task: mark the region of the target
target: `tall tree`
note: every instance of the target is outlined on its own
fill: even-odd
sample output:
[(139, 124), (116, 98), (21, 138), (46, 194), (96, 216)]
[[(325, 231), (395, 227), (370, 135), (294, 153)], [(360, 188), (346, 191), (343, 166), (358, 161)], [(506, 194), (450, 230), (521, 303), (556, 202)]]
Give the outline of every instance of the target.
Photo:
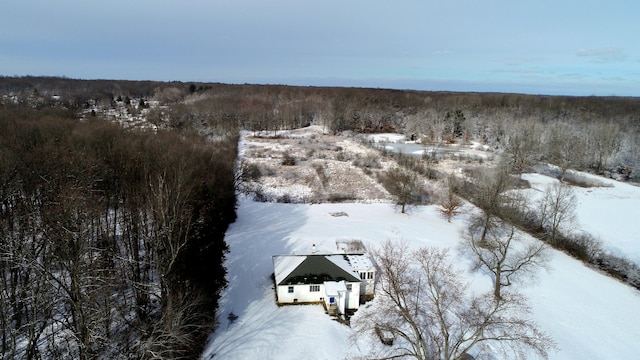
[(593, 150), (594, 154), (595, 168), (598, 173), (606, 169), (607, 161), (619, 148), (621, 143), (622, 137), (619, 126), (617, 124), (609, 122), (601, 122), (592, 125), (589, 129), (588, 134), (588, 141), (589, 147)]
[(533, 159), (539, 152), (539, 144), (541, 136), (541, 126), (537, 123), (531, 120), (527, 120), (525, 123), (520, 122), (515, 125), (508, 139), (505, 150), (505, 152), (510, 156), (512, 168), (518, 173), (522, 173), (526, 167), (530, 165)]
[[(460, 279), (459, 273), (449, 259), (447, 251), (431, 248), (421, 248), (411, 252), (405, 245), (388, 241), (375, 254), (381, 277), (378, 284), (376, 298), (372, 306), (360, 309), (358, 315), (361, 320), (356, 323), (354, 333), (369, 340), (371, 344), (371, 354), (367, 355), (367, 359), (413, 358), (423, 360), (461, 359), (465, 354), (471, 354), (479, 358), (489, 357), (508, 358), (525, 358), (531, 353), (547, 359), (549, 351), (556, 348), (553, 340), (538, 329), (535, 323), (527, 317), (529, 310), (523, 298), (514, 294), (506, 294), (499, 300), (489, 293), (479, 295), (468, 292), (469, 286)], [(377, 333), (383, 331), (397, 338), (392, 346), (380, 346)]]
[(415, 204), (418, 200), (421, 187), (416, 173), (410, 170), (396, 167), (385, 172), (383, 184), (391, 194), (395, 197), (397, 202), (401, 207), (401, 213), (405, 213), (407, 205)]
[(451, 177), (446, 181), (446, 186), (444, 192), (441, 196), (441, 198), (438, 202), (438, 211), (446, 218), (448, 222), (451, 222), (452, 217), (459, 215), (464, 204), (462, 200), (456, 193), (456, 183), (455, 178)]
[(570, 186), (563, 183), (555, 183), (545, 188), (543, 197), (537, 203), (538, 214), (540, 222), (540, 226), (546, 229), (548, 236), (547, 241), (552, 244), (556, 244), (562, 228), (569, 228), (575, 218), (575, 211), (577, 204), (574, 191)]
[(561, 172), (560, 181), (564, 181), (564, 177), (568, 169), (574, 168), (582, 163), (585, 155), (586, 145), (585, 140), (566, 125), (562, 124), (557, 124), (551, 127), (547, 144), (547, 148), (549, 160), (560, 168)]
[(500, 218), (507, 219), (514, 215), (518, 211), (523, 210), (526, 200), (520, 193), (508, 192), (515, 187), (515, 178), (510, 174), (508, 164), (501, 163), (498, 167), (494, 168), (480, 170), (473, 177), (473, 183), (469, 186), (471, 189), (467, 191), (467, 195), (472, 202), (482, 211), (474, 221), (478, 223), (478, 227), (482, 230), (480, 234), (480, 241), (483, 241), (491, 229), (498, 223)]
[(461, 138), (465, 132), (465, 128), (464, 124), (466, 120), (464, 113), (461, 109), (457, 109), (454, 113), (453, 126), (453, 134), (456, 139)]
[(470, 253), (473, 259), (472, 269), (476, 270), (485, 269), (492, 275), (494, 286), (493, 296), (499, 301), (503, 298), (503, 288), (511, 285), (514, 281), (531, 276), (537, 268), (546, 266), (548, 259), (545, 243), (537, 240), (526, 241), (521, 233), (514, 226), (501, 223), (493, 225), (487, 232), (481, 221), (471, 223), (462, 239), (461, 250), (466, 253)]

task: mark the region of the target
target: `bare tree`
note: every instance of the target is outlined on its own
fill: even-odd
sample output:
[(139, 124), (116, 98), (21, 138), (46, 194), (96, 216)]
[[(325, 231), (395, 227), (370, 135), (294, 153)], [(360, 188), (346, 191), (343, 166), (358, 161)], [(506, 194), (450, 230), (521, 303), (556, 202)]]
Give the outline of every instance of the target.
[(480, 235), (480, 241), (483, 241), (493, 226), (498, 222), (500, 218), (510, 218), (518, 211), (524, 208), (526, 200), (521, 193), (507, 191), (515, 187), (515, 179), (509, 172), (508, 166), (504, 163), (494, 169), (489, 169), (481, 171), (474, 179), (473, 189), (470, 198), (475, 205), (482, 210), (482, 214), (475, 221), (480, 223), (482, 231)]
[(564, 181), (564, 176), (567, 170), (575, 167), (583, 161), (586, 148), (585, 140), (577, 134), (565, 124), (557, 124), (551, 127), (550, 136), (547, 145), (550, 161), (561, 169), (560, 181)]
[(418, 200), (420, 191), (420, 187), (417, 175), (415, 172), (405, 169), (399, 167), (395, 167), (384, 173), (383, 185), (396, 199), (398, 204), (401, 205), (401, 213), (404, 214), (407, 205), (415, 204)]
[(617, 151), (618, 151), (621, 144), (622, 136), (619, 125), (612, 123), (597, 123), (590, 127), (588, 134), (589, 136), (589, 147), (594, 151), (596, 171), (599, 172), (606, 168), (607, 160)]
[[(372, 306), (360, 309), (361, 320), (354, 324), (356, 336), (364, 336), (371, 341), (372, 354), (367, 355), (368, 359), (374, 358), (383, 359), (404, 358), (449, 360), (458, 359), (467, 354), (478, 356), (489, 355), (501, 358), (522, 359), (532, 354), (546, 359), (549, 351), (555, 348), (554, 341), (538, 329), (534, 322), (526, 317), (530, 311), (522, 297), (512, 294), (505, 294), (499, 301), (489, 293), (478, 295), (465, 292), (469, 287), (461, 279), (449, 258), (446, 250), (423, 248), (410, 252), (405, 244), (397, 244), (387, 241), (375, 255), (381, 274), (376, 298)], [(384, 332), (396, 337), (392, 347), (379, 344), (377, 332)]]
[(574, 192), (571, 186), (561, 183), (555, 183), (546, 187), (543, 197), (539, 200), (537, 208), (541, 227), (546, 229), (548, 234), (548, 242), (552, 244), (556, 243), (561, 228), (569, 226), (573, 221), (575, 217), (576, 200)]
[(206, 295), (195, 291), (180, 298), (180, 302), (173, 304), (172, 312), (163, 314), (163, 318), (161, 322), (154, 327), (151, 336), (144, 343), (140, 345), (144, 354), (144, 358), (151, 359), (179, 359), (190, 358), (190, 349), (197, 347), (198, 338), (197, 334), (206, 333), (211, 331), (211, 327), (203, 323), (202, 318), (209, 315), (203, 314), (200, 307), (206, 304)]
[(506, 146), (505, 151), (511, 156), (511, 165), (518, 173), (522, 173), (526, 167), (530, 164), (534, 156), (539, 152), (538, 150), (541, 133), (541, 127), (536, 123), (532, 121), (529, 121), (523, 124), (518, 124), (517, 129), (513, 129)]
[(153, 218), (153, 239), (155, 246), (159, 251), (159, 255), (156, 260), (160, 277), (163, 314), (173, 312), (174, 303), (178, 301), (179, 293), (174, 289), (175, 283), (174, 266), (188, 242), (192, 214), (188, 202), (192, 190), (188, 184), (190, 175), (184, 163), (179, 163), (168, 171), (158, 175), (157, 180), (150, 184), (150, 199)]
[(531, 276), (534, 269), (546, 265), (548, 258), (545, 243), (535, 240), (525, 241), (520, 233), (514, 226), (503, 223), (496, 223), (488, 229), (483, 226), (483, 218), (479, 218), (472, 222), (462, 238), (461, 247), (462, 252), (473, 254), (473, 270), (485, 269), (492, 275), (494, 284), (494, 296), (497, 300), (501, 300), (503, 296), (502, 288), (509, 286), (520, 278)]
[(451, 222), (452, 217), (456, 216), (461, 213), (461, 209), (464, 204), (461, 198), (455, 194), (455, 183), (453, 179), (448, 179), (445, 192), (441, 199), (438, 203), (438, 211), (444, 216), (445, 216), (448, 222)]

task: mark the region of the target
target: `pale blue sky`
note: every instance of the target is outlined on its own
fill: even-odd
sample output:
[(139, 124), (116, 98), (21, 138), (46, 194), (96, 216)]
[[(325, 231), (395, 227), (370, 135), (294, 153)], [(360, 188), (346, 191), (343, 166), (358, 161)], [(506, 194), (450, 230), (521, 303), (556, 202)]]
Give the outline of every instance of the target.
[(88, 79), (172, 80), (236, 83), (275, 83), (279, 84), (356, 86), (432, 90), (516, 92), (543, 94), (640, 96), (640, 0), (385, 0), (174, 0), (114, 0), (108, 1), (80, 0), (4, 0), (0, 12), (0, 75), (46, 75)]

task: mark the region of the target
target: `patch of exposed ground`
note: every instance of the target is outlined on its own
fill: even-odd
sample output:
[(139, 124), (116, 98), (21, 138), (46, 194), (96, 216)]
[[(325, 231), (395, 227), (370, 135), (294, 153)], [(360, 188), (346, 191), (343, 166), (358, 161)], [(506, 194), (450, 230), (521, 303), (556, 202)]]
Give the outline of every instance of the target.
[[(322, 127), (312, 126), (300, 129), (265, 133), (245, 132), (243, 139), (243, 168), (252, 170), (249, 176), (244, 176), (244, 190), (254, 196), (255, 200), (264, 201), (311, 203), (349, 201), (362, 202), (383, 202), (392, 201), (393, 197), (378, 181), (377, 173), (398, 165), (393, 159), (382, 155), (365, 141), (363, 136), (333, 135), (324, 133)], [(458, 171), (465, 167), (479, 165), (478, 160), (489, 154), (470, 147), (466, 150), (458, 149), (446, 158), (435, 161), (427, 161), (433, 169), (443, 174)], [(425, 178), (425, 186), (432, 187), (428, 182)]]
[(288, 202), (302, 202), (311, 203), (333, 201), (351, 201), (374, 202), (391, 200), (391, 196), (377, 181), (371, 167), (381, 168), (390, 166), (391, 161), (382, 159), (377, 151), (360, 142), (354, 137), (324, 134), (321, 127), (313, 126), (306, 128), (267, 134), (245, 133), (243, 162), (245, 167), (250, 166), (259, 169), (259, 174), (251, 181), (245, 181), (246, 189), (255, 193), (258, 200)]

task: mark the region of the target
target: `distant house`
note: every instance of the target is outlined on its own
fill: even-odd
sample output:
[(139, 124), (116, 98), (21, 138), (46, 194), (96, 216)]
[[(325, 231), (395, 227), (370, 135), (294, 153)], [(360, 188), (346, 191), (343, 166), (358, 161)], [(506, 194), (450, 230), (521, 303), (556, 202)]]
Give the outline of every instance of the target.
[(375, 276), (375, 269), (370, 259), (365, 254), (310, 254), (306, 255), (279, 255), (273, 256), (274, 273), (277, 299), (279, 304), (313, 303), (323, 303), (330, 314), (344, 314), (349, 310), (354, 310), (358, 309), (361, 299), (373, 296), (373, 287)]

